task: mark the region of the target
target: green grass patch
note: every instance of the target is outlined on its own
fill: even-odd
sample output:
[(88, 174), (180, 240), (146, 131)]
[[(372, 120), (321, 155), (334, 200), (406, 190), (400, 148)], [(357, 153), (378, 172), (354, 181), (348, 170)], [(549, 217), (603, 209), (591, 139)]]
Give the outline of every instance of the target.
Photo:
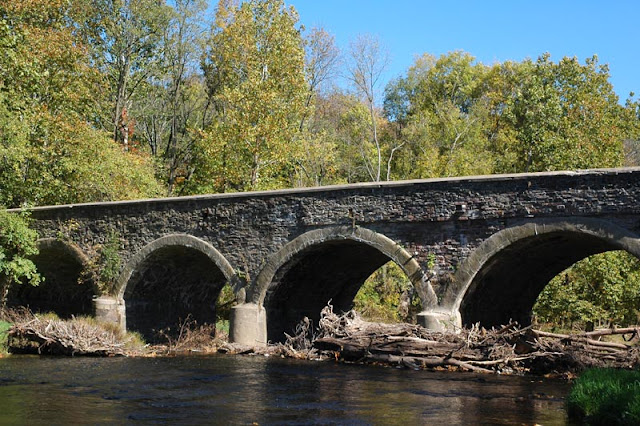
[(230, 321), (228, 320), (218, 320), (215, 325), (216, 329), (216, 332), (219, 333), (221, 332), (228, 335), (229, 334), (230, 326)]
[(571, 391), (567, 401), (569, 415), (572, 420), (577, 420), (586, 424), (601, 425), (635, 425), (640, 424), (640, 371), (609, 369), (592, 369), (583, 373), (577, 381)]
[(0, 354), (6, 354), (8, 351), (8, 347), (7, 343), (8, 337), (8, 331), (12, 324), (8, 322), (0, 320)]

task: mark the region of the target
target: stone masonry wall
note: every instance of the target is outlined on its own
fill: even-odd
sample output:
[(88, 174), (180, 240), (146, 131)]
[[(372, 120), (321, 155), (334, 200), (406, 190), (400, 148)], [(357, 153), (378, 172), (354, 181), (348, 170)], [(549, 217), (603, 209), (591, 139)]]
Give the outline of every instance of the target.
[(90, 252), (91, 246), (104, 243), (110, 230), (115, 230), (122, 238), (121, 256), (125, 262), (147, 244), (164, 235), (182, 233), (203, 239), (213, 245), (243, 277), (253, 281), (267, 259), (288, 242), (307, 231), (339, 225), (357, 225), (380, 233), (395, 241), (416, 257), (425, 271), (434, 260), (437, 273), (443, 277), (453, 272), (462, 259), (491, 235), (505, 228), (533, 220), (572, 217), (594, 217), (604, 219), (640, 235), (640, 169), (613, 169), (595, 171), (546, 173), (364, 184), (304, 189), (189, 197), (34, 208), (32, 217), (41, 237), (57, 237), (61, 232), (67, 235), (83, 250)]
[(425, 269), (435, 260), (437, 272), (443, 276), (454, 271), (461, 260), (483, 241), (499, 230), (532, 220), (571, 217), (600, 217), (640, 235), (640, 169), (616, 169), (596, 171), (548, 173), (366, 184), (306, 189), (218, 195), (34, 208), (33, 213), (34, 224), (42, 237), (56, 237), (62, 230), (82, 249), (88, 252), (91, 246), (104, 243), (110, 230), (116, 230), (122, 238), (121, 256), (125, 262), (145, 245), (162, 236), (177, 233), (189, 234), (209, 242), (239, 271), (251, 281), (269, 257), (290, 240), (310, 230), (326, 227), (355, 224), (380, 233), (397, 242), (416, 258)]

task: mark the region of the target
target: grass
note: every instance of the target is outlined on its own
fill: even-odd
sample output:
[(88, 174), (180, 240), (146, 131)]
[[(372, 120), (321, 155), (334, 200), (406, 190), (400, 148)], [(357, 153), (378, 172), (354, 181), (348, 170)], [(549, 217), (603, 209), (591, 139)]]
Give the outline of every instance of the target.
[(599, 425), (635, 425), (640, 424), (640, 371), (609, 369), (592, 369), (584, 372), (576, 382), (570, 393), (567, 401), (570, 418), (586, 424)]
[(222, 319), (218, 319), (220, 320), (217, 320), (215, 326), (216, 330), (216, 334), (218, 334), (222, 333), (228, 336), (230, 328), (230, 324), (229, 320)]
[(0, 355), (8, 353), (7, 341), (8, 337), (8, 333), (7, 333), (12, 324), (8, 322), (0, 320)]

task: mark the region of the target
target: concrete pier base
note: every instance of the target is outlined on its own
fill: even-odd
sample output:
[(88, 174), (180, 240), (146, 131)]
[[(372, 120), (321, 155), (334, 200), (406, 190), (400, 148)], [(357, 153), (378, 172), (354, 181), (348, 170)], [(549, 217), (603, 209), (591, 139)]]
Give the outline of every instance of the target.
[(122, 330), (126, 330), (126, 318), (124, 301), (119, 301), (116, 297), (108, 296), (102, 296), (97, 298), (93, 299), (93, 305), (95, 318), (99, 321), (118, 324)]
[(461, 315), (457, 312), (423, 311), (417, 315), (417, 323), (422, 326), (430, 330), (437, 331), (454, 331), (461, 327)]
[(264, 308), (252, 303), (245, 303), (233, 307), (231, 312), (230, 323), (230, 329), (229, 336), (230, 342), (235, 343), (252, 346), (265, 346), (267, 342), (266, 312)]

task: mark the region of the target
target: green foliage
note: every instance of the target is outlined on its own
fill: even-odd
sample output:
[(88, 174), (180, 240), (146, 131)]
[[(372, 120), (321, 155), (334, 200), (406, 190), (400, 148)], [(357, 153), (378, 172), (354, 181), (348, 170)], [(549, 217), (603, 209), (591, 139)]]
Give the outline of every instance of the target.
[(0, 355), (5, 354), (8, 352), (7, 340), (8, 340), (8, 330), (11, 328), (12, 324), (8, 322), (0, 320)]
[(129, 144), (135, 125), (135, 119), (130, 113), (132, 98), (141, 87), (140, 83), (148, 77), (157, 75), (161, 66), (163, 30), (168, 26), (170, 8), (163, 1), (151, 0), (92, 0), (88, 11), (93, 20), (92, 37), (90, 45), (92, 58), (106, 84), (106, 91), (102, 94), (105, 106), (101, 112), (100, 121), (110, 133), (114, 141), (122, 143), (125, 150), (129, 150)]
[(415, 289), (400, 267), (393, 262), (389, 262), (372, 274), (361, 287), (354, 299), (354, 309), (370, 320), (386, 322), (411, 321), (420, 308), (420, 304)]
[(205, 75), (213, 103), (216, 107), (216, 119), (201, 137), (197, 147), (194, 173), (189, 183), (190, 192), (265, 189), (286, 185), (299, 148), (294, 139), (305, 109), (306, 83), (304, 72), (304, 50), (297, 24), (297, 13), (292, 8), (286, 9), (282, 0), (244, 1), (240, 6), (219, 7), (217, 23), (210, 41), (204, 65)]
[(606, 369), (592, 369), (583, 373), (575, 383), (567, 400), (569, 415), (570, 419), (579, 421), (586, 424), (603, 425), (636, 425), (640, 423), (640, 371)]
[[(32, 125), (38, 128), (38, 133), (33, 133), (10, 136), (0, 142), (0, 156), (5, 159), (0, 165), (0, 178), (6, 185), (6, 190), (0, 194), (0, 201), (14, 207), (27, 203), (40, 205), (136, 198), (160, 194), (160, 188), (154, 179), (152, 166), (144, 157), (124, 153), (103, 134), (83, 123), (69, 119), (61, 122), (61, 117), (54, 118), (46, 115), (39, 117), (33, 117)], [(8, 135), (4, 131), (0, 122), (0, 134)]]
[(134, 198), (158, 195), (161, 189), (155, 181), (152, 164), (143, 156), (131, 153), (124, 153), (121, 148), (109, 141), (107, 134), (93, 126), (92, 122), (99, 112), (95, 94), (102, 92), (98, 70), (92, 67), (91, 59), (74, 24), (76, 2), (58, 0), (50, 2), (30, 2), (26, 0), (17, 0), (0, 4), (0, 92), (0, 179), (3, 183), (3, 190), (0, 194), (0, 202), (13, 208), (25, 204), (49, 204)]
[(216, 335), (220, 335), (222, 333), (228, 335), (230, 330), (230, 321), (228, 320), (217, 320), (215, 326), (216, 331)]
[[(236, 301), (234, 292), (230, 285), (226, 284), (221, 290), (216, 303), (216, 317), (217, 323), (220, 322), (222, 323), (226, 321), (228, 323), (229, 319), (230, 319), (231, 309), (235, 302)], [(228, 324), (227, 325), (227, 333), (228, 331)], [(218, 326), (216, 324), (216, 329)]]
[(120, 254), (121, 238), (118, 232), (111, 228), (108, 232), (104, 243), (93, 247), (89, 262), (82, 274), (81, 280), (93, 280), (102, 294), (111, 294), (114, 288), (122, 266), (122, 260)]
[(98, 273), (99, 279), (99, 287), (107, 289), (113, 285), (118, 277), (120, 272), (122, 261), (119, 253), (121, 242), (120, 236), (115, 230), (111, 230), (108, 235), (105, 243), (99, 248), (99, 259), (98, 261), (101, 266)]
[(534, 62), (528, 59), (520, 63), (507, 62), (489, 67), (475, 62), (473, 57), (463, 52), (453, 52), (436, 58), (429, 55), (420, 56), (404, 77), (390, 83), (386, 90), (385, 113), (400, 125), (400, 136), (407, 145), (397, 157), (393, 167), (402, 177), (431, 177), (474, 174), (538, 171), (620, 166), (623, 158), (623, 142), (634, 135), (638, 120), (634, 115), (632, 101), (625, 107), (620, 106), (609, 80), (607, 65), (599, 65), (595, 56), (580, 64), (576, 58), (563, 58), (555, 64), (547, 53)]
[(540, 295), (534, 308), (534, 313), (538, 321), (544, 323), (552, 323), (556, 326), (570, 328), (575, 325), (583, 326), (597, 324), (605, 326), (613, 325), (622, 326), (637, 324), (640, 306), (640, 262), (634, 256), (622, 251), (614, 251), (592, 256), (581, 261), (557, 276), (548, 284)]
[(38, 253), (36, 244), (37, 238), (37, 232), (28, 227), (28, 218), (26, 214), (19, 215), (0, 209), (0, 307), (4, 307), (9, 289), (12, 285), (26, 284), (36, 286), (43, 280), (38, 273), (34, 263), (28, 258)]
[(609, 81), (608, 66), (599, 64), (596, 56), (587, 59), (583, 66), (576, 58), (564, 58), (556, 64), (550, 60), (550, 55), (544, 54), (536, 62), (526, 61), (519, 66), (526, 72), (520, 73), (524, 78), (515, 86), (516, 92), (506, 100), (506, 120), (514, 127), (516, 137), (512, 148), (516, 154), (515, 171), (537, 171), (620, 166), (622, 161), (622, 143), (625, 137), (624, 126), (621, 120), (622, 109)]
[(472, 56), (463, 52), (455, 52), (436, 58), (427, 54), (418, 58), (405, 77), (394, 81), (386, 90), (385, 109), (387, 115), (401, 123), (401, 137), (408, 146), (398, 156), (395, 165), (399, 173), (406, 177), (432, 177), (491, 173), (493, 168), (493, 156), (490, 150), (490, 140), (487, 136), (487, 128), (491, 122), (487, 96), (484, 84), (489, 69), (481, 64), (475, 64)]

